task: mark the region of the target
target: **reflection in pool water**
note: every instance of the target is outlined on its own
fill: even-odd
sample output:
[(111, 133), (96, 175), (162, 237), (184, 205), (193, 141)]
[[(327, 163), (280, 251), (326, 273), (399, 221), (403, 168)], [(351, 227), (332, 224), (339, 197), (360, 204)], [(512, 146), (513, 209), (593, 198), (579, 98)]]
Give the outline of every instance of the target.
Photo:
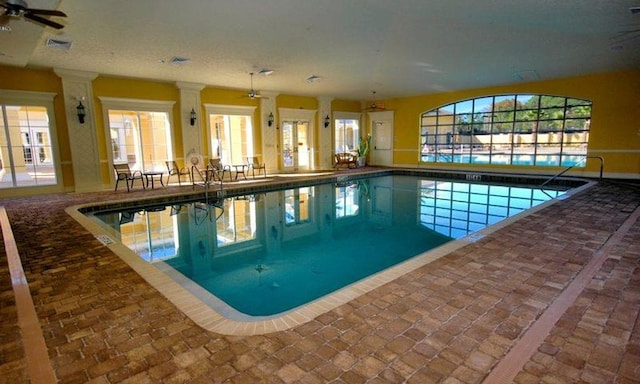
[(166, 205), (94, 214), (118, 231), (122, 242), (147, 261), (167, 264), (238, 311), (251, 316), (273, 316), (288, 311), (454, 239), (463, 237), (549, 199), (540, 189), (521, 187), (430, 180), (407, 176), (385, 176), (334, 184), (325, 184), (265, 193), (199, 201), (179, 201)]

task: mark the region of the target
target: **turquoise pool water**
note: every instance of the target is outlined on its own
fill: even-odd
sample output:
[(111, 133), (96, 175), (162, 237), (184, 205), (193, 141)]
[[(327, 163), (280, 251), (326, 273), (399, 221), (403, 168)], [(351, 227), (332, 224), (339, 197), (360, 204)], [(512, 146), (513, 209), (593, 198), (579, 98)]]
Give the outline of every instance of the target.
[[(116, 212), (95, 213), (96, 217), (119, 232), (121, 241), (147, 262), (167, 265), (208, 291), (238, 312), (251, 316), (272, 316), (286, 312), (452, 240), (463, 237), (548, 200), (549, 196), (536, 188), (432, 180), (407, 176), (385, 176), (373, 178), (319, 185), (241, 196), (193, 201), (177, 201), (169, 204), (134, 208)], [(549, 191), (554, 197), (564, 192)]]

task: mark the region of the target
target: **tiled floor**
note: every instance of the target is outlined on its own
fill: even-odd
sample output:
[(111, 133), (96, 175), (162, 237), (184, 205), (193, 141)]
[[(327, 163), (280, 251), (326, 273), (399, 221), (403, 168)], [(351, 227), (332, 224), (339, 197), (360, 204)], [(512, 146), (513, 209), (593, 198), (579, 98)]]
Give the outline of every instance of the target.
[[(640, 185), (605, 182), (543, 209), (295, 328), (259, 336), (225, 336), (202, 330), (63, 211), (65, 207), (91, 201), (175, 192), (179, 188), (129, 193), (72, 194), (1, 200), (8, 213), (56, 376), (61, 383), (204, 383), (219, 382), (242, 383), (478, 383), (482, 382), (551, 383), (640, 383), (640, 218)], [(0, 383), (29, 383), (11, 283), (3, 250), (0, 259)], [(527, 330), (537, 330), (532, 339), (541, 341), (531, 355), (512, 356), (506, 352), (517, 350), (531, 335)], [(520, 367), (512, 376), (495, 374), (504, 367)], [(555, 317), (547, 333), (539, 330), (546, 317)]]

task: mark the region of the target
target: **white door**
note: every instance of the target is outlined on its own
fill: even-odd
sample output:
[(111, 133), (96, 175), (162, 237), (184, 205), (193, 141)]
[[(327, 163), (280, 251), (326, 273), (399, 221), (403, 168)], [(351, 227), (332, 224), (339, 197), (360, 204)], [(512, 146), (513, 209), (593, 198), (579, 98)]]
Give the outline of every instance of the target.
[(281, 136), (282, 144), (283, 171), (290, 172), (301, 170), (307, 170), (311, 168), (311, 149), (309, 143), (309, 121), (282, 121), (282, 138)]
[(369, 112), (369, 119), (371, 126), (372, 139), (370, 151), (371, 152), (370, 161), (371, 165), (386, 166), (393, 166), (393, 111), (385, 111), (381, 112)]

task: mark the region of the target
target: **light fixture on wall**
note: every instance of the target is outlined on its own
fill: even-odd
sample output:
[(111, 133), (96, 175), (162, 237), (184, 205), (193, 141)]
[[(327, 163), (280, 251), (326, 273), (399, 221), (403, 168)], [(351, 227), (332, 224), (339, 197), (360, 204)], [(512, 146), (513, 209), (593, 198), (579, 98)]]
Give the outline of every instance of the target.
[(79, 103), (77, 107), (76, 107), (78, 119), (80, 124), (84, 124), (85, 120), (86, 113), (84, 105), (82, 104), (82, 100), (79, 100)]
[(270, 112), (268, 116), (267, 123), (270, 128), (273, 125), (274, 121), (274, 116), (272, 112)]
[(328, 114), (324, 119), (324, 127), (327, 128), (330, 124), (330, 117)]
[(190, 113), (190, 125), (193, 126), (195, 125), (195, 123), (197, 116), (195, 111), (193, 107)]

